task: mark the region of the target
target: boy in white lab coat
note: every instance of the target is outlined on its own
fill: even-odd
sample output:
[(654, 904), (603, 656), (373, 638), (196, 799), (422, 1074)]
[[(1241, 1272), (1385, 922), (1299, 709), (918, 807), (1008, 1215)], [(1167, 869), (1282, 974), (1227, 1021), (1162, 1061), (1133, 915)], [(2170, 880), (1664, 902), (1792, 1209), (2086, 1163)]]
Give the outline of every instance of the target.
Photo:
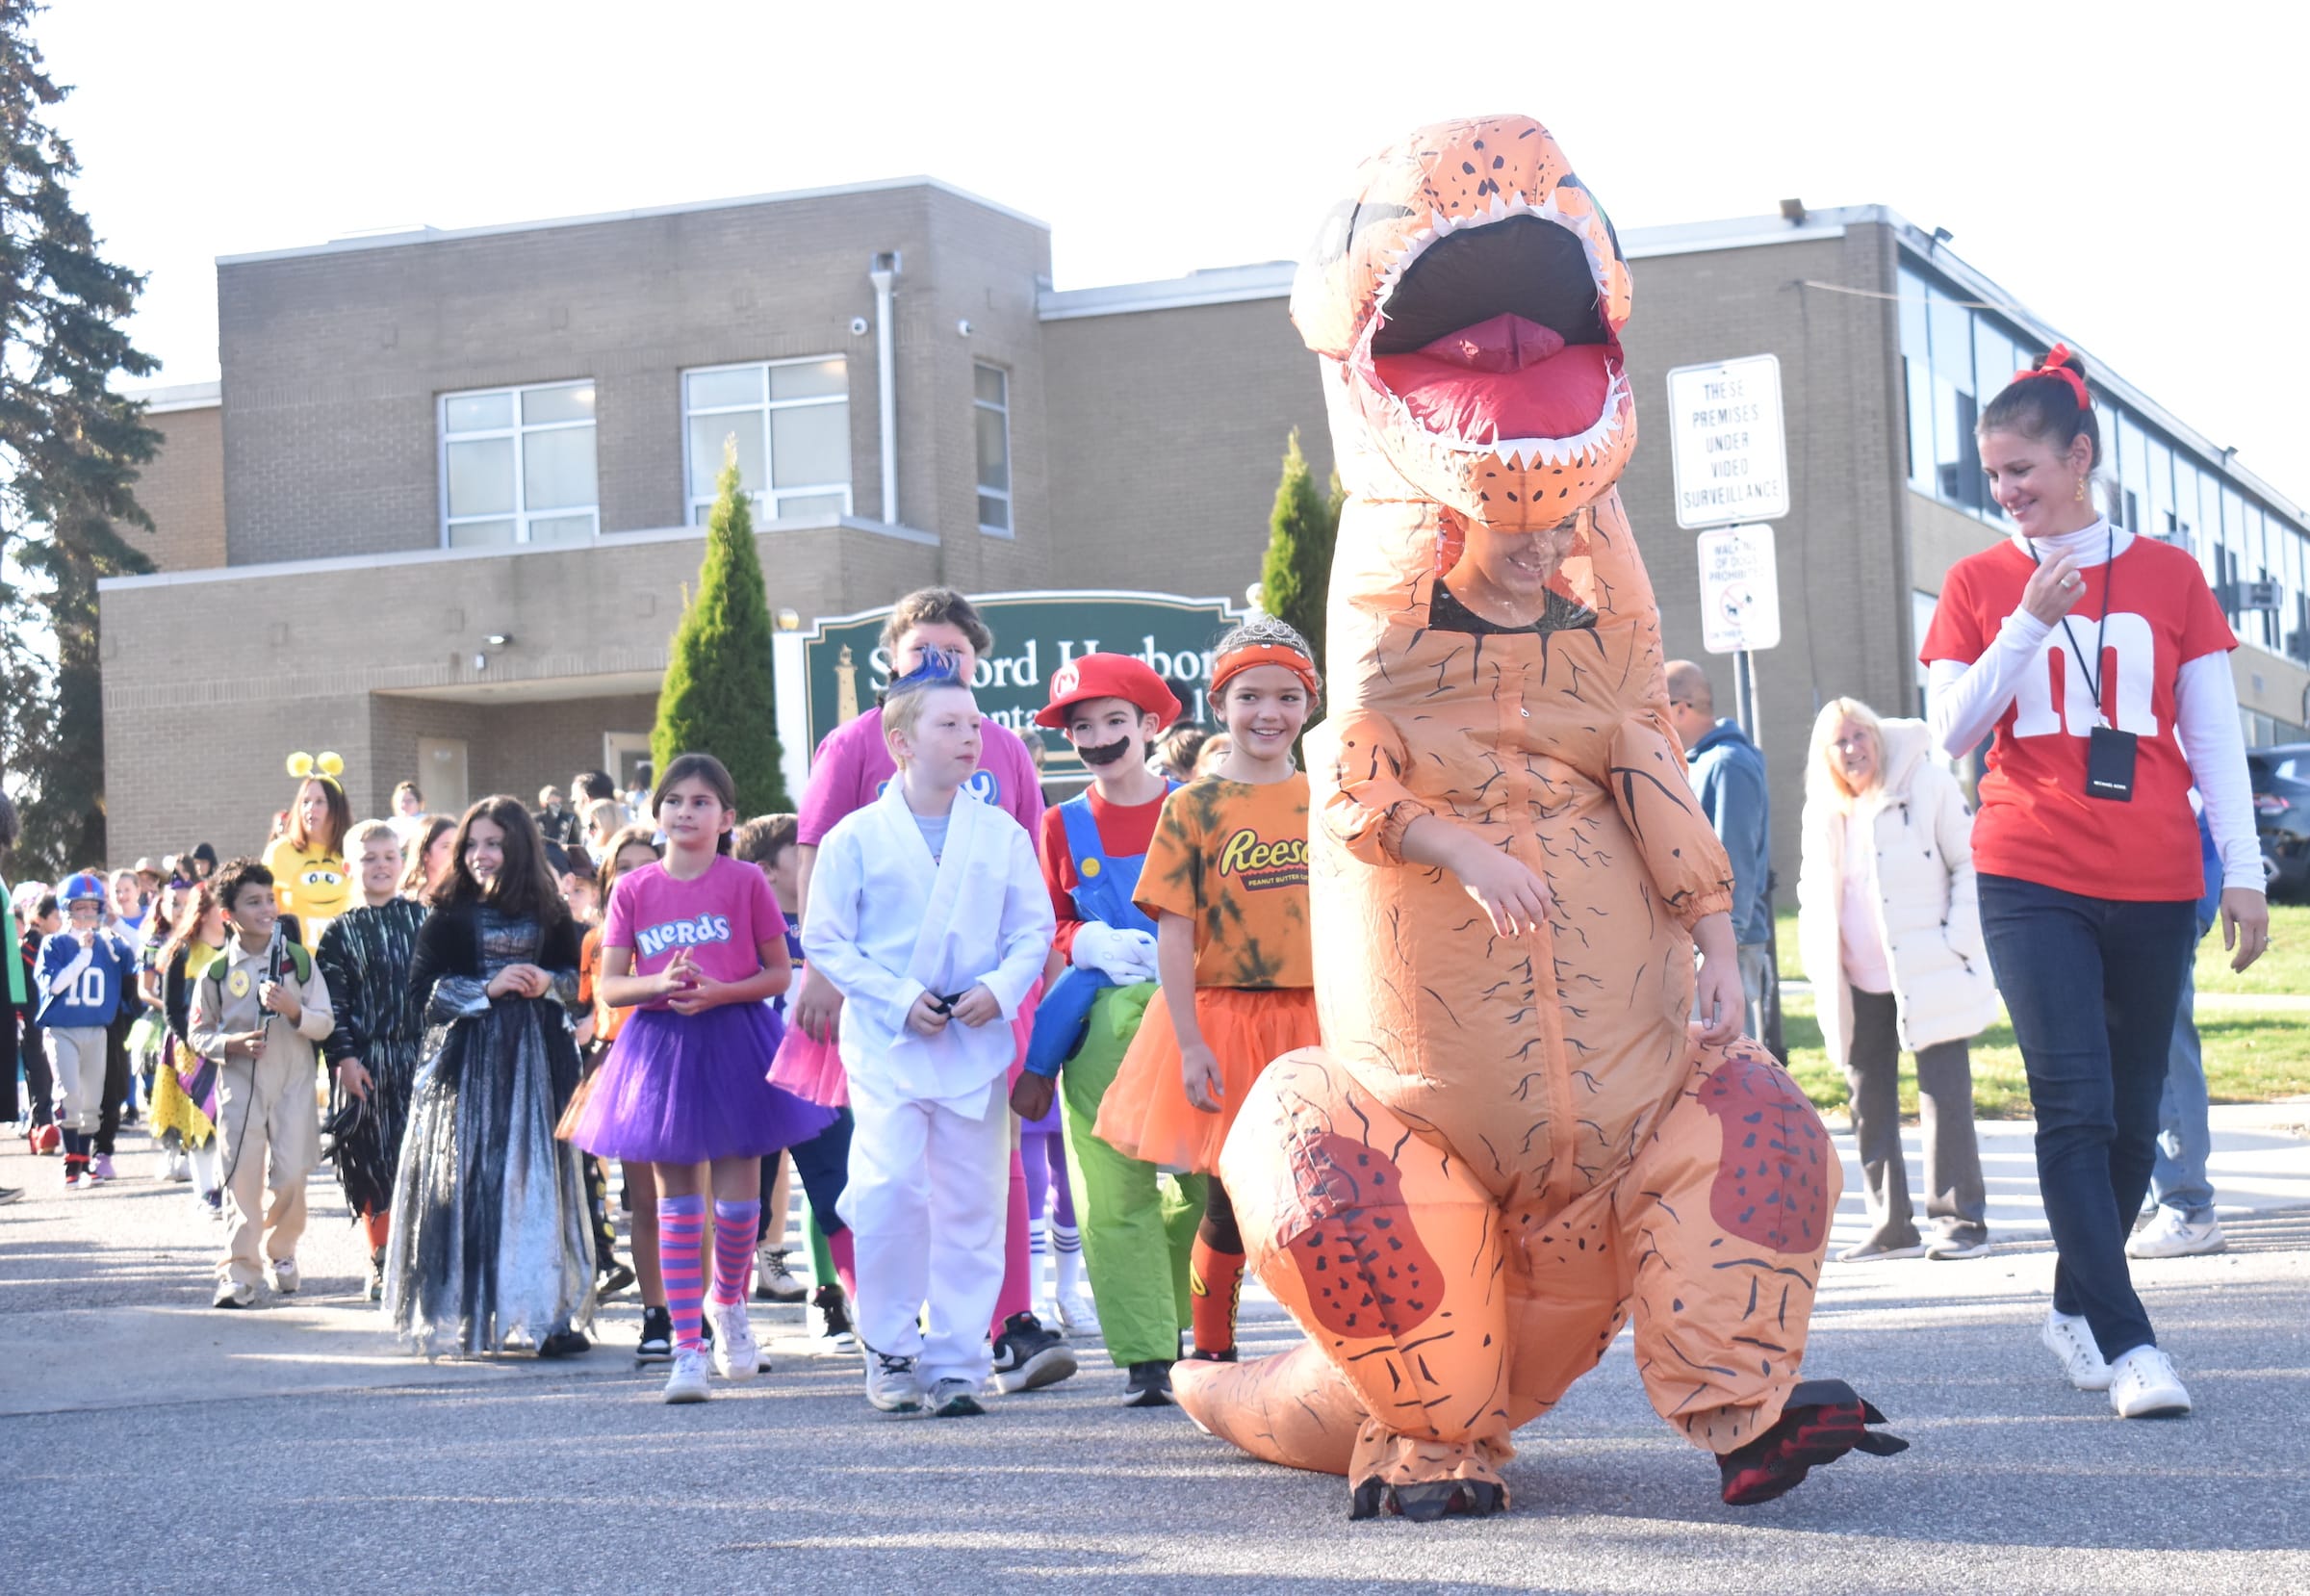
[[(985, 1334), (1001, 1282), (1011, 1145), (1006, 1077), (1016, 1049), (1012, 1021), (1044, 967), (1056, 923), (1030, 837), (1008, 813), (956, 796), (979, 766), (981, 716), (951, 657), (937, 656), (891, 685), (884, 707), (883, 731), (899, 772), (875, 803), (848, 816), (824, 838), (816, 859), (803, 940), (808, 966), (845, 995), (837, 1035), (855, 1119), (847, 1188), (838, 1208), (856, 1237), (860, 1336), (866, 1345), (867, 1399), (882, 1411), (973, 1416), (991, 1364)], [(928, 1303), (928, 1334), (917, 1321)]]

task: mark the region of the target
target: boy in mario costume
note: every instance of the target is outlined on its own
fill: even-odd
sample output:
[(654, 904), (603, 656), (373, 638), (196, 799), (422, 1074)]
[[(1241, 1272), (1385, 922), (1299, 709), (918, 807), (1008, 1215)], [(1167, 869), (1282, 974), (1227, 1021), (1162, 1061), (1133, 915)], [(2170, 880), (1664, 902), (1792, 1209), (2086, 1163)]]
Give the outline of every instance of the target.
[(1167, 1405), (1179, 1333), (1189, 1324), (1188, 1256), (1203, 1206), (1203, 1178), (1161, 1175), (1156, 1165), (1125, 1155), (1092, 1133), (1102, 1102), (1156, 990), (1155, 923), (1132, 901), (1170, 783), (1148, 768), (1148, 749), (1182, 711), (1178, 699), (1156, 672), (1137, 657), (1095, 652), (1068, 661), (1052, 675), (1050, 703), (1035, 718), (1068, 738), (1092, 773), (1091, 787), (1042, 814), (1038, 846), (1057, 920), (1056, 949), (1069, 964), (1043, 997), (1025, 1070), (1014, 1089), (1013, 1107), (1030, 1123), (1048, 1113), (1055, 1094), (1064, 1104), (1069, 1167), (1092, 1292), (1111, 1356), (1129, 1372), (1124, 1403), (1136, 1406)]

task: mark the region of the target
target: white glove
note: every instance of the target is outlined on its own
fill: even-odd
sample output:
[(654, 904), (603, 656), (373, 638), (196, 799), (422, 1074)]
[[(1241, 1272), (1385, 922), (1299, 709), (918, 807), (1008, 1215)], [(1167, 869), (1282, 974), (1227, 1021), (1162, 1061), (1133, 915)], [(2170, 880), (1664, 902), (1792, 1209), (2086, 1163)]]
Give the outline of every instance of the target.
[(1078, 929), (1071, 946), (1072, 961), (1077, 966), (1098, 970), (1119, 986), (1158, 980), (1155, 938), (1146, 932), (1110, 926), (1099, 922), (1086, 922)]

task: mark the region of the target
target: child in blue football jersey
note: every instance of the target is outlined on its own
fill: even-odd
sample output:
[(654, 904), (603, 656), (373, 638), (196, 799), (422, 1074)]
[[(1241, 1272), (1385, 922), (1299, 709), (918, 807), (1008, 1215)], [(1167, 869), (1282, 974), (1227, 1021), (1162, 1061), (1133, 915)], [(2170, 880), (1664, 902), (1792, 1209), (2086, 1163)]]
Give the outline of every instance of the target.
[(100, 878), (83, 871), (68, 878), (59, 890), (67, 914), (65, 928), (48, 936), (42, 943), (38, 972), (38, 1022), (45, 1032), (52, 1073), (55, 1120), (64, 1137), (65, 1187), (78, 1190), (92, 1184), (90, 1151), (101, 1120), (106, 1075), (108, 1030), (118, 1014), (127, 983), (134, 978), (135, 955), (123, 940), (101, 923), (107, 893)]

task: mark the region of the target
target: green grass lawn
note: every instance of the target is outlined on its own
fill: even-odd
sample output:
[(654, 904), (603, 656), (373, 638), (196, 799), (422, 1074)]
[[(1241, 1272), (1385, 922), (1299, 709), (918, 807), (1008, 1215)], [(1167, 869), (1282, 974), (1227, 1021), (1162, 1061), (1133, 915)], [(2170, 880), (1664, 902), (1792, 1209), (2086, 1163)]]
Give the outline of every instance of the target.
[[(2242, 1009), (2201, 1012), (2198, 1022), (2212, 1099), (2217, 1102), (2263, 1101), (2310, 1093), (2310, 1013)], [(2233, 975), (2227, 968), (2218, 929), (2200, 944), (2197, 976), (2202, 992), (2310, 994), (2310, 906), (2272, 906), (2272, 949), (2245, 975)], [(2031, 1113), (2022, 1063), (2010, 1025), (1999, 1023), (1977, 1039), (1971, 1050), (1977, 1112), (1983, 1118), (2026, 1118)], [(1817, 1107), (1843, 1111), (1847, 1091), (1840, 1071), (1831, 1068), (1824, 1051), (1811, 995), (1784, 994), (1784, 1026), (1792, 1073)], [(1778, 934), (1784, 979), (1801, 979), (1794, 911), (1781, 914)], [(1901, 1103), (1906, 1117), (1916, 1114), (1915, 1084), (1906, 1062)]]

